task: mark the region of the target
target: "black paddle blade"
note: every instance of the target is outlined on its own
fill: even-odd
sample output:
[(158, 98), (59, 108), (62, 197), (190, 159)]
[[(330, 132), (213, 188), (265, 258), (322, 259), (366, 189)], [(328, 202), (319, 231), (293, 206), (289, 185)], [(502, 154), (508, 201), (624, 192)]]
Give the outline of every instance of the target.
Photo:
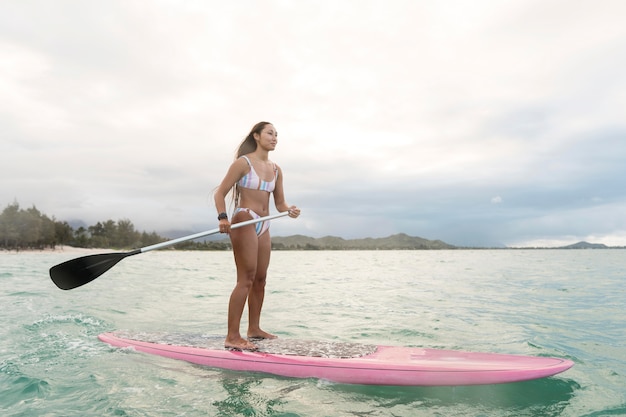
[(86, 256), (70, 260), (54, 266), (50, 270), (50, 276), (52, 280), (60, 289), (67, 290), (73, 289), (86, 284), (92, 281), (104, 273), (126, 257), (138, 253), (138, 251), (132, 252), (99, 254)]

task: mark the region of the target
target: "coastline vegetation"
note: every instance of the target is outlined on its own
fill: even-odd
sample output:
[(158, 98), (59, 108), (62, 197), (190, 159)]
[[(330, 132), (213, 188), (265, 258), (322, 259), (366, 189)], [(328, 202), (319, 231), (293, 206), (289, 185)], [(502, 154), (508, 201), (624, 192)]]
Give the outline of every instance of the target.
[[(16, 251), (53, 249), (57, 246), (70, 246), (80, 248), (96, 248), (127, 249), (143, 247), (169, 240), (153, 232), (137, 231), (131, 221), (127, 219), (102, 221), (87, 227), (82, 226), (75, 229), (66, 221), (61, 221), (40, 212), (34, 205), (27, 209), (20, 208), (19, 203), (15, 202), (6, 207), (0, 214), (0, 250)], [(177, 249), (220, 250), (229, 249), (230, 245), (220, 242), (185, 242), (177, 245)]]
[[(57, 246), (69, 246), (79, 248), (101, 248), (122, 250), (144, 247), (169, 240), (155, 232), (138, 231), (129, 219), (101, 221), (87, 227), (81, 226), (75, 229), (67, 221), (61, 221), (40, 212), (34, 205), (27, 209), (20, 208), (19, 203), (15, 202), (6, 206), (0, 215), (0, 250), (16, 251), (53, 249)], [(284, 237), (272, 237), (272, 249), (277, 250), (427, 250), (450, 249), (547, 249), (545, 248), (513, 248), (501, 247), (495, 248), (459, 247), (448, 244), (440, 240), (429, 240), (400, 233), (384, 238), (345, 239), (332, 236), (317, 238), (299, 235)], [(191, 241), (180, 243), (170, 248), (182, 250), (231, 250), (231, 245), (228, 239), (218, 240)], [(580, 242), (557, 249), (602, 249), (621, 248), (583, 242)]]
[[(69, 223), (41, 213), (34, 205), (27, 209), (20, 208), (19, 203), (15, 202), (6, 207), (0, 215), (0, 250), (36, 250), (53, 249), (57, 246), (69, 246), (79, 248), (105, 248), (122, 250), (148, 246), (168, 240), (154, 232), (137, 231), (131, 221), (127, 219), (101, 221), (92, 226), (73, 228)], [(368, 250), (377, 249), (381, 250), (446, 249), (455, 249), (455, 247), (438, 240), (432, 241), (403, 234), (397, 234), (386, 238), (374, 239), (370, 238), (346, 240), (338, 237), (313, 238), (299, 235), (284, 237), (272, 237), (272, 249), (277, 250)], [(231, 250), (230, 241), (226, 238), (220, 241), (199, 241), (183, 242), (169, 249), (190, 250)]]

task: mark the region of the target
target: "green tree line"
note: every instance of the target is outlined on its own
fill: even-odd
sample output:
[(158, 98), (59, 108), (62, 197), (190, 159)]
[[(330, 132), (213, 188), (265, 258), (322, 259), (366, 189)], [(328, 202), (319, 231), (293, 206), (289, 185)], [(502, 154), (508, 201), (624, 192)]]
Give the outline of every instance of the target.
[[(14, 202), (6, 207), (0, 215), (0, 250), (18, 250), (55, 248), (58, 244), (84, 248), (103, 248), (126, 249), (144, 247), (168, 240), (154, 233), (138, 232), (130, 220), (124, 219), (116, 221), (110, 220), (98, 222), (93, 226), (73, 228), (65, 221), (59, 221), (40, 212), (34, 205), (27, 209), (22, 209), (18, 203)], [(221, 242), (186, 242), (176, 245), (176, 249), (195, 250), (225, 250), (230, 249), (230, 244)]]
[(130, 220), (125, 219), (117, 221), (109, 220), (97, 223), (86, 228), (82, 226), (75, 230), (66, 221), (59, 221), (40, 212), (34, 205), (27, 209), (22, 209), (18, 203), (14, 202), (6, 207), (0, 215), (0, 248), (7, 250), (14, 250), (54, 248), (58, 245), (66, 245), (87, 248), (125, 248), (146, 246), (164, 241), (165, 239), (155, 233), (138, 232)]

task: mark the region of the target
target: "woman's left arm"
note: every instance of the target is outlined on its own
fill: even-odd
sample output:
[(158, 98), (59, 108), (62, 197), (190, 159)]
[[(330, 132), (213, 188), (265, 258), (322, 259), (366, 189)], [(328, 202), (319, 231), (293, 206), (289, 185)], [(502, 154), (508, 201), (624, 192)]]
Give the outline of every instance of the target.
[(281, 168), (277, 166), (277, 177), (274, 192), (273, 190), (273, 195), (276, 208), (279, 212), (283, 212), (288, 211), (291, 218), (297, 218), (300, 214), (300, 210), (297, 206), (293, 205), (290, 206), (286, 203), (285, 198), (283, 186), (283, 176)]

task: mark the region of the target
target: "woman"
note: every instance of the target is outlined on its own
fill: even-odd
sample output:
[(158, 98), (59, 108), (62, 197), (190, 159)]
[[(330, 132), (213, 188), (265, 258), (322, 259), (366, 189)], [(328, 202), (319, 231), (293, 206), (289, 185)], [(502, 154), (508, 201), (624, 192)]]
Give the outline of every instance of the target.
[[(261, 122), (254, 126), (238, 148), (237, 156), (214, 195), (218, 216), (220, 232), (229, 234), (233, 249), (237, 273), (237, 282), (230, 298), (228, 312), (228, 333), (225, 340), (225, 348), (244, 350), (254, 350), (258, 348), (251, 341), (243, 338), (240, 333), (240, 321), (246, 301), (248, 301), (249, 319), (247, 339), (277, 337), (260, 329), (260, 317), (265, 293), (266, 275), (269, 264), (271, 247), (268, 220), (239, 228), (231, 229), (232, 224), (269, 215), (269, 206), (270, 194), (273, 194), (276, 209), (280, 212), (289, 211), (289, 216), (295, 218), (299, 216), (300, 208), (286, 204), (283, 188), (283, 178), (281, 168), (269, 160), (269, 152), (275, 149), (277, 142), (277, 131), (271, 123)], [(235, 210), (230, 222), (226, 211), (226, 196), (233, 188)]]

